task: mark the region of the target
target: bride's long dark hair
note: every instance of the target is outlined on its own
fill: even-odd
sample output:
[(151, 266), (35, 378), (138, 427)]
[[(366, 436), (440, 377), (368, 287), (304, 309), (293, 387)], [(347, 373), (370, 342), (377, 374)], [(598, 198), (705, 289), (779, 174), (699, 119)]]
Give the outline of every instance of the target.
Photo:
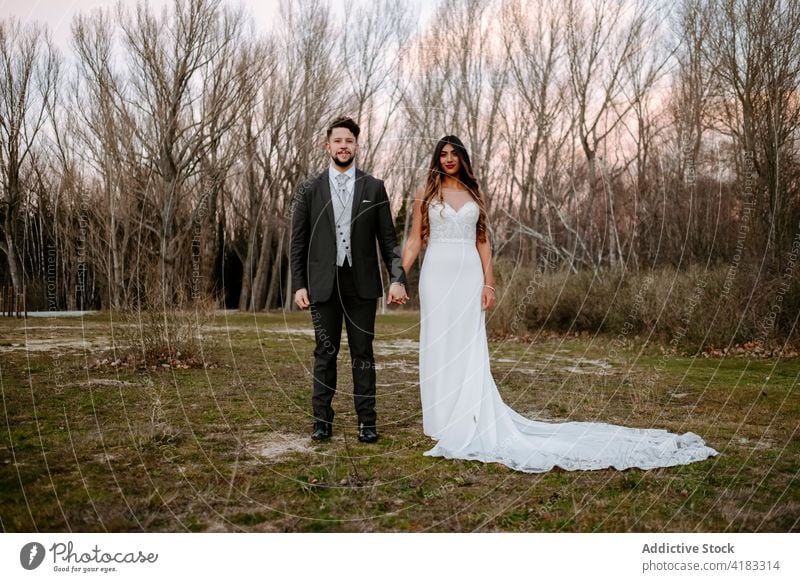
[(443, 205), (443, 198), (441, 186), (442, 179), (445, 174), (441, 166), (441, 152), (446, 145), (451, 145), (460, 161), (459, 168), (458, 181), (464, 186), (478, 206), (480, 211), (476, 229), (477, 242), (486, 242), (487, 218), (484, 196), (477, 180), (474, 175), (469, 155), (462, 141), (456, 135), (447, 135), (438, 142), (434, 150), (427, 175), (422, 204), (421, 229), (422, 244), (426, 243), (430, 233), (430, 226), (428, 216), (428, 208), (435, 197)]

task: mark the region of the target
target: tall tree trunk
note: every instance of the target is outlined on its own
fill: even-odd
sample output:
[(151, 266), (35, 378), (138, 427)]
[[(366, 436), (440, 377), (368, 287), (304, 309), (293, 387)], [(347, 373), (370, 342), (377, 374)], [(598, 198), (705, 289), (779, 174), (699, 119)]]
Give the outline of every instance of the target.
[(264, 305), (264, 310), (269, 310), (274, 301), (273, 301), (276, 289), (280, 290), (280, 272), (283, 259), (284, 250), (285, 227), (281, 226), (278, 231), (278, 246), (272, 264), (272, 272), (266, 301)]
[(248, 238), (247, 243), (246, 255), (243, 264), (242, 279), (238, 307), (239, 311), (247, 311), (250, 303), (251, 294), (253, 279), (253, 264), (255, 248), (255, 239), (258, 232), (254, 229)]
[(174, 300), (175, 282), (175, 262), (176, 256), (175, 235), (176, 198), (175, 191), (177, 186), (175, 177), (170, 170), (165, 170), (164, 174), (163, 187), (163, 199), (161, 211), (161, 218), (162, 222), (160, 236), (160, 264), (161, 268), (160, 279), (160, 300), (163, 305), (171, 306)]
[(8, 216), (7, 215), (4, 226), (5, 238), (5, 245), (1, 248), (6, 254), (13, 287), (15, 293), (21, 293), (23, 288), (22, 277), (17, 252), (14, 240), (14, 234), (12, 229), (10, 228)]
[(269, 304), (264, 303), (267, 292), (267, 285), (269, 273), (271, 268), (272, 252), (273, 230), (269, 228), (269, 222), (267, 222), (263, 230), (261, 243), (258, 256), (258, 263), (254, 279), (253, 286), (249, 308), (250, 311), (257, 311), (269, 308)]
[(209, 296), (214, 294), (216, 285), (215, 274), (216, 259), (220, 250), (220, 240), (219, 231), (223, 217), (217, 217), (217, 204), (222, 180), (212, 179), (210, 186), (207, 203), (207, 212), (202, 216), (203, 224), (202, 246), (200, 256), (201, 260), (200, 267), (205, 284), (203, 290)]

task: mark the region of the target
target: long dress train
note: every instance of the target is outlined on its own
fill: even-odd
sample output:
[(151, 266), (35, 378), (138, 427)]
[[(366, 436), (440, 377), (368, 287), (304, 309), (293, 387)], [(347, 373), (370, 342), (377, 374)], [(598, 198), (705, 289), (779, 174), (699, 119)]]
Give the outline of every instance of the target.
[(531, 420), (520, 415), (503, 402), (491, 374), (484, 312), (480, 306), (484, 277), (476, 245), (476, 225), (479, 213), (478, 205), (472, 200), (456, 210), (446, 203), (433, 202), (429, 207), (430, 235), (422, 266), (419, 287), (421, 310), (419, 369), (424, 433), (438, 442), (424, 455), (502, 463), (516, 470), (532, 473), (546, 472), (557, 466), (567, 470), (588, 470), (612, 467), (619, 470), (635, 467), (646, 469), (687, 464), (719, 454), (706, 445), (701, 437), (691, 432), (679, 435), (660, 429), (640, 429), (595, 422), (574, 422), (556, 423)]

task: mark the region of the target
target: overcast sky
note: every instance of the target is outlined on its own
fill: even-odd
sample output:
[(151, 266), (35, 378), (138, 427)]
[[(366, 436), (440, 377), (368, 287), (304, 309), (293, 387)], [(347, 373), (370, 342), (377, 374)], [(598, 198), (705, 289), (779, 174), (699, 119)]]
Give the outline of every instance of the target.
[[(71, 19), (78, 12), (91, 10), (98, 7), (112, 7), (116, 4), (116, 0), (0, 0), (0, 15), (4, 16), (13, 15), (23, 21), (38, 20), (46, 23), (49, 27), (56, 45), (63, 49), (67, 48), (69, 44)], [(259, 29), (264, 31), (268, 26), (269, 22), (277, 12), (278, 0), (225, 0), (225, 4), (242, 5), (252, 14)], [(149, 4), (156, 7), (160, 7), (172, 2), (174, 0), (149, 0)], [(135, 5), (138, 0), (123, 0), (123, 4)]]
[[(69, 48), (71, 19), (77, 13), (99, 7), (113, 7), (117, 0), (0, 0), (0, 17), (12, 15), (23, 21), (38, 20), (48, 25), (56, 45), (65, 50)], [(241, 5), (252, 15), (259, 31), (269, 30), (269, 24), (278, 13), (278, 0), (223, 0), (223, 3), (234, 6)], [(408, 6), (422, 18), (431, 13), (433, 2), (422, 0), (410, 0)], [(334, 12), (353, 5), (353, 0), (329, 0)], [(174, 0), (147, 0), (151, 6), (160, 7), (172, 2)], [(138, 0), (123, 0), (124, 4), (135, 6)]]

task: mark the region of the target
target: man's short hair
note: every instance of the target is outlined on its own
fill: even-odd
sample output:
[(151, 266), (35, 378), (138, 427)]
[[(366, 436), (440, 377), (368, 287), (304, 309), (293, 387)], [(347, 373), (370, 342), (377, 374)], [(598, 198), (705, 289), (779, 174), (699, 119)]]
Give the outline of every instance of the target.
[(338, 128), (345, 128), (351, 131), (357, 142), (360, 132), (360, 127), (351, 117), (341, 116), (334, 119), (329, 126), (327, 130), (327, 140), (329, 141), (333, 129)]

